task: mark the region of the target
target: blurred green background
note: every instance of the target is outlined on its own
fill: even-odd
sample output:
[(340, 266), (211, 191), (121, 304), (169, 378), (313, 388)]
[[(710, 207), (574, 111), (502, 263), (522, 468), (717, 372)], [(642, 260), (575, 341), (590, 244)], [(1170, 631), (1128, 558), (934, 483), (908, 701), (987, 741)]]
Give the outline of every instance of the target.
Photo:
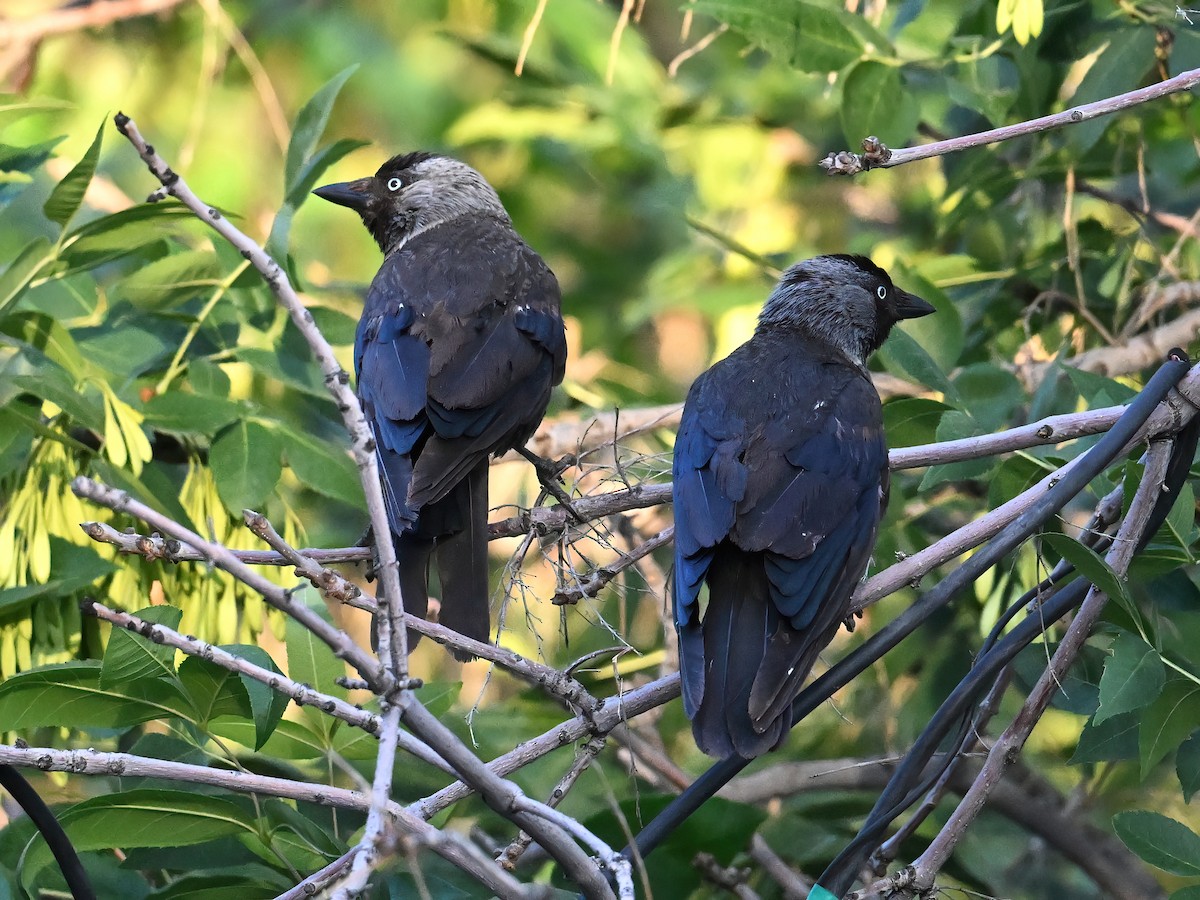
[[(754, 0), (271, 2), (145, 0), (142, 16), (117, 15), (118, 2), (71, 6), (8, 0), (0, 15), (0, 417), (0, 672), (7, 678), (42, 664), (101, 658), (109, 634), (77, 613), (83, 591), (129, 609), (166, 602), (183, 610), (181, 629), (218, 642), (259, 641), (285, 669), (289, 635), (260, 599), (201, 567), (148, 563), (88, 542), (76, 524), (87, 519), (137, 524), (77, 502), (66, 487), (77, 473), (100, 477), (236, 548), (259, 547), (239, 523), (243, 506), (260, 507), (295, 545), (348, 546), (366, 522), (339, 421), (301, 339), (239, 256), (171, 203), (139, 206), (157, 184), (110, 122), (122, 110), (202, 198), (279, 252), (346, 367), (362, 290), (379, 264), (378, 249), (353, 214), (307, 198), (287, 148), (313, 165), (315, 184), (364, 176), (394, 153), (427, 148), (466, 159), (495, 185), (520, 231), (560, 279), (572, 358), (548, 416), (559, 423), (680, 402), (694, 376), (746, 339), (776, 274), (794, 260), (826, 252), (867, 253), (939, 313), (906, 325), (877, 359), (892, 447), (984, 433), (1047, 415), (1124, 402), (1155, 360), (1118, 353), (1139, 335), (1180, 328), (1200, 296), (1198, 110), (1188, 93), (1082, 125), (852, 178), (829, 178), (816, 162), (873, 134), (895, 148), (1009, 124), (1137, 88), (1200, 66), (1200, 29), (1166, 3), (908, 0)], [(1078, 696), (1045, 716), (1027, 756), (1053, 790), (1088, 797), (1080, 820), (1107, 829), (1108, 814), (1137, 804), (1187, 820), (1200, 738), (1140, 746), (1127, 710), (1098, 732), (1096, 684), (1115, 635), (1137, 633), (1171, 671), (1145, 702), (1173, 702), (1172, 686), (1200, 684), (1192, 494), (1129, 583), (1138, 602), (1157, 601), (1137, 623), (1116, 614), (1098, 638)], [(673, 637), (663, 629), (669, 547), (577, 607), (553, 607), (548, 598), (670, 523), (668, 508), (608, 520), (570, 545), (513, 539), (493, 544), (504, 643), (560, 666), (596, 649), (619, 648), (585, 671), (596, 692), (632, 686), (672, 667)], [(961, 674), (1001, 609), (1054, 560), (1030, 546), (804, 724), (780, 758), (873, 758), (902, 752)], [(1005, 501), (1080, 448), (1068, 445), (898, 475), (872, 572)], [(562, 719), (557, 705), (476, 662), (461, 668), (426, 641), (413, 658), (416, 673), (443, 687), (450, 721), (491, 757)], [(1013, 823), (993, 815), (969, 833), (949, 874), (970, 889), (1011, 897), (1104, 897), (1106, 890)], [(802, 793), (771, 806), (766, 834), (789, 861), (815, 872), (853, 831), (870, 793)], [(667, 476), (673, 427), (665, 423), (592, 452), (567, 478), (583, 494)], [(621, 803), (637, 828), (671, 778), (608, 750), (565, 806), (582, 819)], [(654, 881), (675, 897), (701, 884), (690, 855), (714, 847), (727, 863), (762, 816), (741, 806), (715, 809), (661, 855)], [(689, 775), (704, 768), (676, 703), (637, 731)], [(132, 744), (143, 725), (121, 733), (29, 720), (47, 742)], [(530, 504), (538, 490), (525, 465), (497, 466), (492, 504)], [(912, 601), (909, 588), (870, 610), (857, 632), (835, 641), (833, 659)], [(544, 795), (562, 771), (548, 765), (523, 775), (531, 792)], [(334, 608), (327, 613), (365, 640), (364, 617)], [(1140, 472), (1133, 462), (1094, 485), (1096, 495)], [(501, 828), (482, 806), (466, 804), (453, 815)], [(1090, 508), (1083, 497), (1062, 524), (1071, 536)], [(401, 798), (427, 793), (424, 776), (397, 786)], [(1003, 709), (1014, 711), (1028, 682), (1018, 680)], [(756, 871), (751, 883), (772, 897), (779, 889)], [(186, 741), (216, 754), (203, 728)], [(1196, 345), (1194, 325), (1172, 342)], [(15, 867), (12, 837), (0, 857)], [(174, 871), (165, 858), (141, 867)]]

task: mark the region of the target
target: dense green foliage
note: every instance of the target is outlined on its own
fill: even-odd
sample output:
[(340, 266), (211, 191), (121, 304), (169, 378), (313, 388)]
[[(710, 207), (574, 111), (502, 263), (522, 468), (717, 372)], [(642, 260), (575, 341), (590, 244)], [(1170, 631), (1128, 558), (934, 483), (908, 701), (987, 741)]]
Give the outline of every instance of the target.
[[(352, 786), (351, 767), (371, 778), (375, 740), (308, 708), (290, 710), (261, 685), (80, 616), (84, 594), (175, 626), (343, 698), (342, 666), (326, 648), (233, 580), (202, 565), (144, 561), (90, 541), (77, 524), (92, 519), (146, 532), (141, 524), (76, 500), (68, 484), (81, 473), (117, 487), (232, 549), (262, 548), (240, 522), (245, 507), (263, 510), (292, 546), (350, 546), (363, 533), (363, 497), (337, 413), (304, 342), (251, 266), (175, 202), (140, 203), (156, 184), (109, 119), (121, 108), (200, 196), (277, 254), (347, 367), (361, 288), (378, 265), (378, 248), (348, 212), (306, 199), (313, 185), (371, 173), (390, 154), (420, 147), (454, 153), (481, 170), (562, 282), (572, 360), (548, 415), (561, 418), (680, 401), (693, 376), (746, 338), (776, 270), (816, 252), (866, 252), (939, 312), (903, 326), (875, 362), (903, 386), (884, 408), (892, 447), (977, 435), (1051, 415), (1125, 402), (1155, 360), (1122, 361), (1132, 337), (1176, 322), (1200, 296), (1200, 105), (1187, 93), (1077, 126), (850, 179), (829, 179), (815, 163), (873, 133), (893, 148), (1025, 120), (1200, 68), (1200, 29), (1162, 3), (1038, 2), (923, 0), (842, 4), (831, 0), (699, 0), (684, 7), (649, 0), (640, 21), (621, 26), (620, 4), (551, 0), (522, 50), (536, 3), (505, 0), (409, 0), (401, 4), (207, 1), (30, 46), (35, 68), (10, 63), (0, 109), (0, 683), (0, 727), (30, 744), (124, 750), (145, 756)], [(785, 760), (870, 759), (900, 754), (960, 677), (1004, 606), (1065, 555), (1115, 594), (1104, 624), (1027, 747), (1025, 764), (1080, 804), (1079, 820), (1116, 835), (1184, 899), (1200, 881), (1200, 824), (1186, 806), (1200, 786), (1200, 623), (1194, 492), (1189, 488), (1126, 582), (1083, 557), (1072, 539), (1035, 541), (807, 721), (761, 769)], [(352, 846), (362, 815), (150, 779), (46, 778), (36, 784), (56, 800), (105, 897), (272, 897)], [(568, 546), (531, 541), (511, 566), (518, 539), (493, 544), (508, 645), (557, 666), (621, 643), (579, 676), (600, 696), (639, 683), (670, 662), (673, 637), (662, 629), (664, 551), (565, 613), (549, 597), (669, 523), (669, 509), (650, 509)], [(651, 859), (650, 882), (660, 899), (706, 889), (691, 860), (700, 849), (739, 862), (755, 829), (790, 863), (814, 876), (855, 831), (876, 784), (862, 790), (802, 791), (768, 806), (712, 802)], [(1006, 501), (1090, 443), (1086, 440), (896, 475), (873, 572)], [(462, 668), (428, 641), (413, 656), (423, 700), (490, 759), (567, 717), (556, 702), (477, 662)], [(946, 881), (999, 897), (1100, 897), (1102, 889), (1016, 824), (988, 813), (963, 838)], [(654, 813), (669, 782), (640, 766), (632, 777), (609, 746), (562, 805), (616, 845)], [(580, 492), (668, 477), (669, 427), (606, 448), (573, 473)], [(0, 831), (0, 898), (58, 883), (51, 858), (22, 819)], [(705, 768), (676, 702), (639, 730), (692, 777)], [(1097, 497), (1141, 477), (1136, 453), (1095, 483), (1060, 525), (1073, 540)], [(1011, 718), (1059, 635), (1023, 655), (996, 722)], [(918, 590), (908, 587), (877, 606), (829, 652), (835, 658), (904, 608)], [(492, 504), (533, 502), (537, 486), (523, 466), (498, 467)], [(401, 759), (394, 796), (415, 801), (446, 783), (441, 774)], [(545, 797), (570, 763), (565, 749), (516, 776), (531, 796)], [(514, 829), (471, 799), (436, 820), (478, 824), (506, 844)], [(434, 897), (480, 890), (440, 860), (421, 858)], [(328, 614), (366, 641), (364, 616), (337, 608)], [(940, 811), (900, 852), (906, 862), (933, 833)], [(388, 872), (393, 897), (413, 888), (402, 862)], [(727, 25), (700, 53), (672, 62), (686, 47)], [(758, 871), (751, 882), (766, 897), (780, 889)], [(264, 569), (280, 585), (297, 583), (290, 569)], [(315, 589), (300, 595), (325, 612)]]

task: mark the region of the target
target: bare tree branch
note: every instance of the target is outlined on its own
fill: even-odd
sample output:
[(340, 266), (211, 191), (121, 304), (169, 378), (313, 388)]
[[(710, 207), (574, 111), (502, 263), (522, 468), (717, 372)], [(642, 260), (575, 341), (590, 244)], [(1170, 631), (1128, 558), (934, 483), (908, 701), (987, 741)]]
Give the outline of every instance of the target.
[[(564, 824), (557, 813), (525, 797), (518, 787), (479, 760), (456, 736), (421, 705), (405, 695), (398, 704), (403, 718), (415, 734), (433, 746), (459, 773), (464, 782), (476, 790), (492, 809), (509, 819), (534, 836), (542, 848), (561, 865), (588, 898), (610, 898), (614, 896), (606, 879), (563, 829)], [(628, 880), (628, 868), (623, 871), (614, 864), (615, 853), (589, 834), (589, 843), (600, 846), (603, 861), (618, 878), (623, 874), (621, 900), (625, 900), (624, 882)], [(583, 828), (574, 822), (574, 828)]]
[(121, 491), (103, 486), (81, 475), (72, 482), (72, 490), (79, 497), (121, 513), (127, 513), (145, 522), (157, 530), (186, 543), (202, 553), (211, 562), (260, 594), (269, 604), (294, 618), (330, 647), (337, 656), (352, 665), (363, 679), (374, 686), (379, 686), (379, 663), (344, 632), (331, 625), (303, 603), (295, 601), (290, 592), (269, 581), (235, 557), (226, 547), (205, 540), (195, 533)]
[(89, 28), (100, 28), (121, 20), (150, 15), (170, 9), (181, 4), (185, 0), (106, 0), (106, 2), (89, 2), (81, 4), (71, 4), (27, 18), (0, 20), (0, 47), (12, 44), (37, 42), (47, 37), (60, 35)]
[(379, 654), (385, 665), (380, 677), (387, 681), (394, 680), (402, 690), (407, 679), (407, 640), (405, 630), (399, 623), (403, 611), (399, 587), (398, 570), (382, 493), (372, 435), (354, 391), (349, 386), (350, 378), (293, 288), (284, 271), (259, 245), (244, 234), (214, 208), (205, 204), (142, 136), (133, 120), (119, 112), (114, 119), (117, 129), (128, 139), (162, 187), (153, 197), (174, 196), (239, 251), (254, 265), (308, 344), (323, 374), (325, 383), (342, 415), (364, 491), (373, 532), (376, 537), (377, 568), (387, 602), (384, 609), (384, 626), (379, 629)]
[(1148, 102), (1178, 92), (1188, 90), (1200, 82), (1200, 69), (1194, 69), (1153, 85), (1028, 121), (916, 147), (891, 150), (875, 137), (868, 137), (863, 142), (863, 154), (846, 151), (832, 152), (818, 164), (831, 175), (853, 175), (875, 168), (889, 168), (912, 162), (1084, 122)]
[[(579, 778), (605, 746), (605, 739), (601, 736), (588, 741), (578, 750), (570, 767), (556, 785), (546, 803), (547, 807), (556, 808), (566, 796)], [(516, 838), (497, 857), (498, 862), (505, 869), (512, 872), (517, 862), (533, 841), (532, 836), (522, 830)]]
[[(123, 753), (108, 753), (91, 750), (65, 750), (0, 745), (0, 764), (4, 764), (79, 775), (154, 778), (213, 786), (232, 791), (309, 802), (324, 806), (361, 810), (367, 810), (371, 801), (360, 792), (240, 771), (149, 758)], [(521, 898), (526, 896), (526, 888), (456, 833), (436, 829), (390, 800), (386, 811), (394, 827), (419, 839), (421, 845), (436, 852), (503, 898)]]
[[(1045, 840), (1047, 844), (1083, 870), (1098, 886), (1104, 895), (1122, 900), (1153, 900), (1165, 894), (1141, 863), (1124, 845), (1110, 834), (1090, 824), (1085, 815), (1067, 812), (1065, 799), (1057, 789), (1017, 763), (1015, 777), (999, 782), (987, 799), (987, 807)], [(799, 793), (815, 792), (874, 791), (886, 784), (899, 760), (895, 758), (868, 760), (845, 758), (775, 764), (739, 777), (724, 788), (719, 795), (738, 802), (760, 804)], [(981, 760), (972, 755), (950, 781), (950, 790), (960, 795), (968, 791), (980, 769)]]
[(333, 717), (337, 718), (374, 736), (378, 736), (380, 725), (379, 717), (345, 701), (296, 682), (277, 672), (261, 667), (223, 649), (201, 640), (183, 635), (163, 624), (150, 622), (129, 613), (109, 608), (93, 600), (87, 600), (80, 606), (83, 612), (139, 635), (150, 642), (171, 647), (191, 656), (199, 657), (237, 674), (249, 677), (290, 698), (300, 706), (312, 706)]
[[(914, 887), (930, 887), (965, 831), (975, 819), (990, 793), (1016, 759), (1029, 735), (1042, 716), (1097, 622), (1109, 597), (1093, 587), (1064, 635), (1050, 662), (1010, 726), (992, 746), (980, 771), (956, 810), (924, 853), (914, 864), (916, 875)], [(1105, 559), (1119, 576), (1127, 570), (1156, 503), (1165, 478), (1172, 445), (1164, 441), (1151, 445), (1143, 477), (1125, 519)], [(859, 893), (862, 900), (875, 896), (869, 888)]]
[[(522, 744), (487, 764), (496, 775), (505, 776), (562, 747), (588, 737), (606, 735), (618, 725), (678, 697), (680, 690), (678, 674), (672, 674), (632, 690), (604, 700), (592, 716), (577, 716)], [(409, 809), (423, 819), (427, 819), (472, 793), (472, 789), (460, 782), (448, 786), (425, 798), (410, 804)]]

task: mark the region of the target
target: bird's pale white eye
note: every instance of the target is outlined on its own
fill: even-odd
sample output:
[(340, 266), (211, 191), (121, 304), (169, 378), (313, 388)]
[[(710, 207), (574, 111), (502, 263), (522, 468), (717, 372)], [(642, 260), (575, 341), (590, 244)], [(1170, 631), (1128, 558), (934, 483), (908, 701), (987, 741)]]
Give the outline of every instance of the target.
[(887, 290), (885, 286), (881, 285), (877, 289), (877, 295), (880, 300), (886, 299), (887, 294)]
[(403, 181), (398, 177), (392, 177), (387, 183), (388, 190), (394, 192), (400, 189), (403, 185)]

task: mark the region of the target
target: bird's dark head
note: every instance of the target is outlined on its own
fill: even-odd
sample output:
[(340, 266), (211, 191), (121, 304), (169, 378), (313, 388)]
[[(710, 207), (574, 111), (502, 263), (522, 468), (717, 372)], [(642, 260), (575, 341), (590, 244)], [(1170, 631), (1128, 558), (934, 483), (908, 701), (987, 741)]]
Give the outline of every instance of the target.
[(855, 363), (863, 366), (867, 357), (881, 346), (897, 321), (926, 315), (936, 310), (926, 301), (895, 286), (887, 273), (867, 257), (838, 254), (812, 258), (789, 267), (768, 299), (759, 318), (759, 331), (782, 328), (798, 330), (838, 347)]
[(396, 250), (412, 237), (439, 224), (467, 215), (489, 215), (508, 220), (507, 215), (495, 191), (479, 172), (459, 160), (426, 152), (415, 152), (396, 156), (384, 163), (374, 175), (354, 181), (326, 185), (313, 191), (318, 197), (356, 210), (385, 255)]

